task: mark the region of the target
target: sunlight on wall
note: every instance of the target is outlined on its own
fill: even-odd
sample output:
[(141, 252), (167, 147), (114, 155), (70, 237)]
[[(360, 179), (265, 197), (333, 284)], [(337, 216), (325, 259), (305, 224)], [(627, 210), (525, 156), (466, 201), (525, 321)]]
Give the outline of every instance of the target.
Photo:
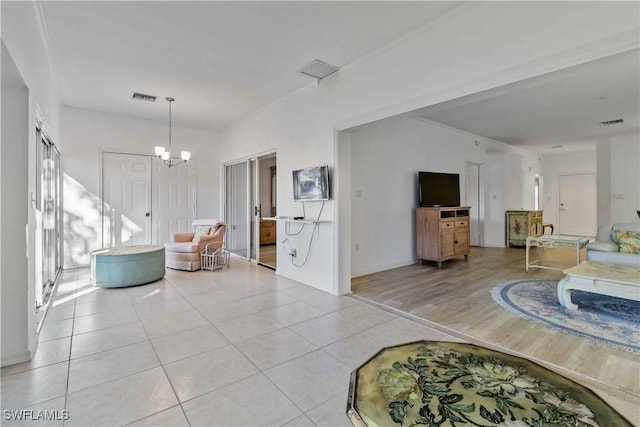
[(90, 251), (101, 249), (104, 240), (104, 247), (123, 246), (146, 243), (139, 239), (145, 239), (145, 230), (129, 218), (120, 213), (121, 209), (114, 208), (105, 204), (104, 233), (101, 237), (101, 199), (76, 180), (65, 173), (63, 183), (64, 187), (63, 210), (64, 232), (64, 268), (70, 268), (90, 265)]
[(101, 202), (99, 197), (86, 189), (83, 185), (65, 173), (63, 179), (64, 190), (63, 205), (64, 249), (64, 264), (65, 268), (90, 265), (90, 252), (100, 248), (100, 208)]
[(134, 222), (128, 218), (124, 215), (120, 215), (121, 231), (119, 234), (122, 242), (124, 244), (131, 242), (135, 236), (142, 235), (144, 230)]
[(119, 210), (105, 203), (104, 210), (105, 208), (103, 237), (104, 247), (127, 246), (137, 244), (143, 244), (145, 237), (145, 230), (126, 216), (119, 213)]

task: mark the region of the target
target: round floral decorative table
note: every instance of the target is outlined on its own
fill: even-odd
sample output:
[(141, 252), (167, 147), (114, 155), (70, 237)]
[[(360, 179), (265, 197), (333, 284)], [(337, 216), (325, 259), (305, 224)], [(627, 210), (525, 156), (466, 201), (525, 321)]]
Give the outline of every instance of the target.
[(528, 360), (470, 344), (443, 342), (421, 341), (382, 349), (375, 355), (351, 374), (347, 414), (354, 426), (408, 426), (444, 427), (467, 426), (490, 427), (553, 427), (557, 426), (576, 427), (630, 427), (632, 424), (589, 389)]

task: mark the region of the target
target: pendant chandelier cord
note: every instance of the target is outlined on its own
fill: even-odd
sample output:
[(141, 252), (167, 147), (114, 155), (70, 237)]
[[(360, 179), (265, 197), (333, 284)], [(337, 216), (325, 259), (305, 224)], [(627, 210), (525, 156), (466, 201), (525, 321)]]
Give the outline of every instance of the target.
[(166, 99), (169, 103), (169, 151), (171, 154), (172, 146), (172, 103), (175, 99), (171, 97), (167, 97)]

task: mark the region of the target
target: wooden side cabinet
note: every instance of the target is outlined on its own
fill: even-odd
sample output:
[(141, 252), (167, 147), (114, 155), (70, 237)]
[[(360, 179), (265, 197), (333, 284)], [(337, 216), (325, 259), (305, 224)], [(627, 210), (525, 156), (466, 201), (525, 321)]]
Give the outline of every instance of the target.
[(442, 268), (442, 262), (459, 256), (464, 256), (467, 262), (470, 249), (470, 236), (469, 217), (470, 207), (436, 207), (432, 208), (416, 208), (417, 255), (420, 260), (437, 261), (438, 268)]
[(530, 236), (535, 237), (541, 236), (544, 232), (543, 227), (543, 211), (539, 210), (532, 210), (528, 211), (524, 210), (510, 210), (506, 212), (506, 228), (505, 232), (506, 238), (506, 247), (515, 246), (526, 246), (526, 238)]
[(272, 244), (276, 244), (276, 235), (277, 237), (276, 228), (276, 221), (262, 220), (260, 222), (260, 245)]

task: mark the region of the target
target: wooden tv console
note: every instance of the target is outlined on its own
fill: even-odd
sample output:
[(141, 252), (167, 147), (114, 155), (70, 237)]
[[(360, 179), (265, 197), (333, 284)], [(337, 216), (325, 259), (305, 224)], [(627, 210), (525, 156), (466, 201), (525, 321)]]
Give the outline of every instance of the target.
[(438, 268), (442, 268), (442, 262), (459, 256), (464, 256), (467, 262), (470, 249), (470, 207), (466, 206), (458, 207), (442, 207), (416, 208), (417, 255), (420, 260), (437, 261)]

